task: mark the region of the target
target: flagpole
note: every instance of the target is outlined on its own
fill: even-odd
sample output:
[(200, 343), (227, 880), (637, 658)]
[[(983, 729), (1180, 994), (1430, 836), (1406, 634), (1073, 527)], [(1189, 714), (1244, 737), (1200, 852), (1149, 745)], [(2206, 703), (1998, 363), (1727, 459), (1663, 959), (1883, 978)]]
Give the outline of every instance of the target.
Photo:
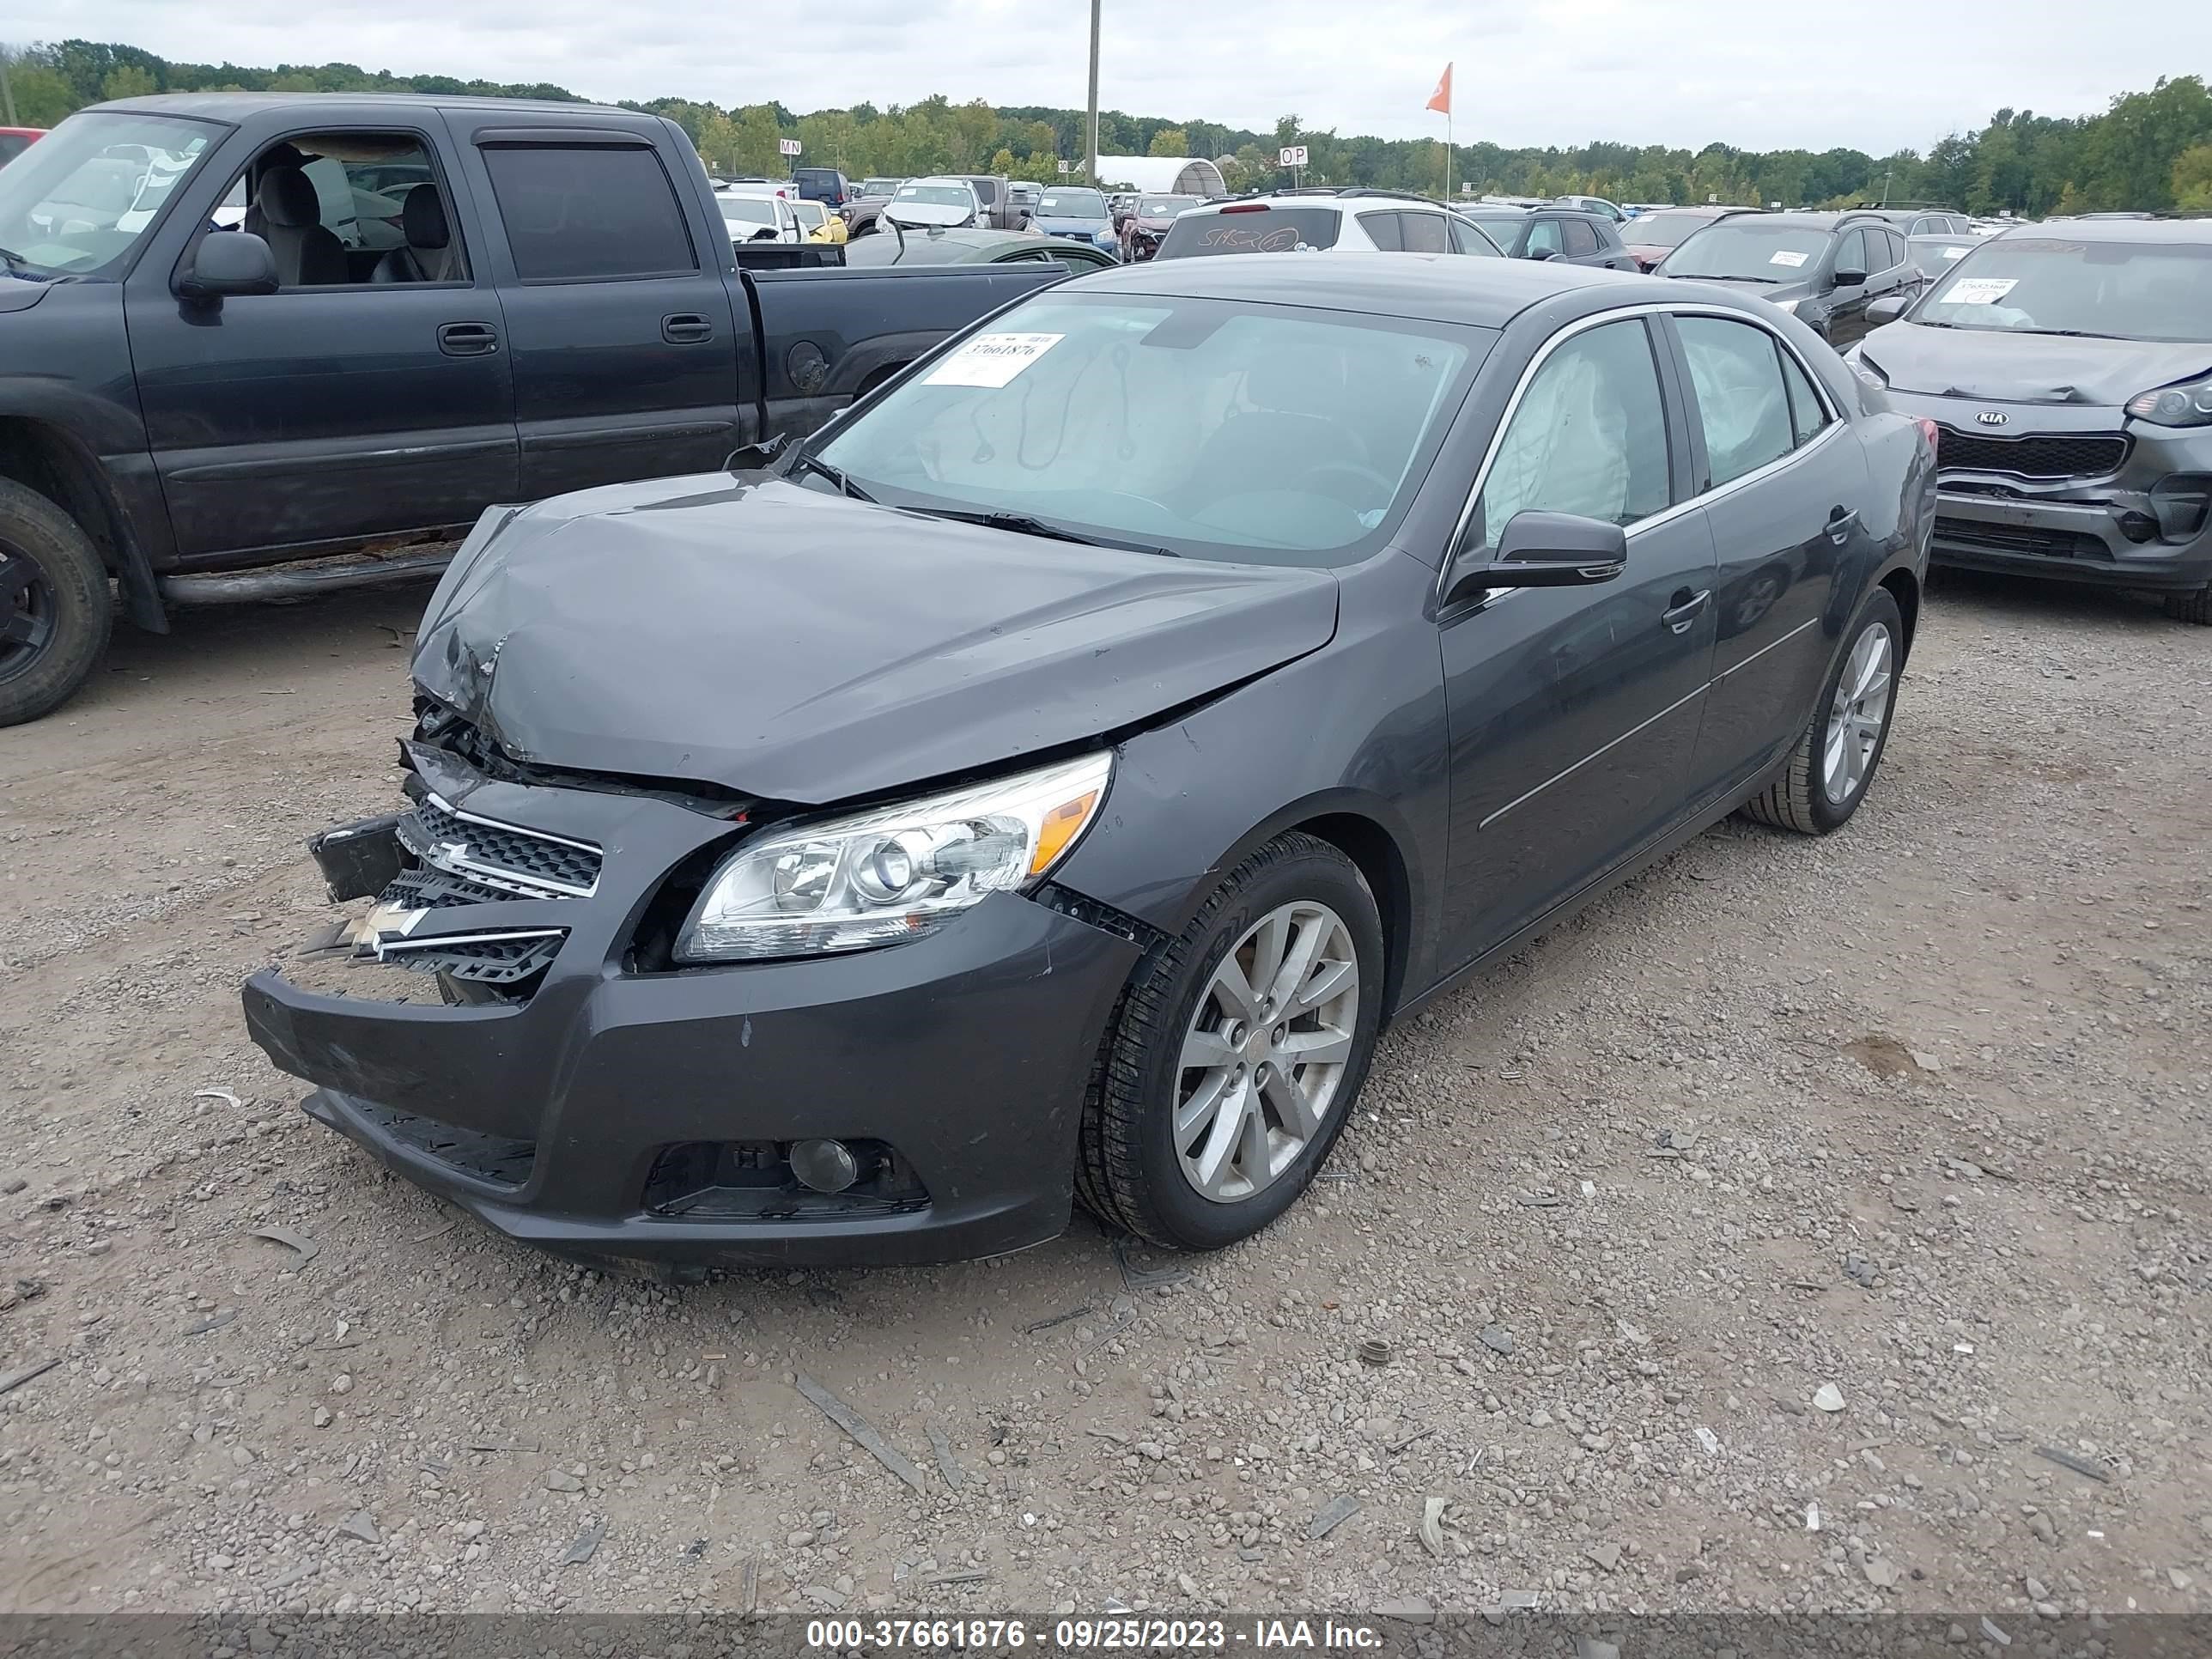
[(1447, 117), (1447, 181), (1445, 195), (1445, 201), (1448, 205), (1452, 199), (1453, 167), (1452, 116), (1449, 107), (1446, 112)]

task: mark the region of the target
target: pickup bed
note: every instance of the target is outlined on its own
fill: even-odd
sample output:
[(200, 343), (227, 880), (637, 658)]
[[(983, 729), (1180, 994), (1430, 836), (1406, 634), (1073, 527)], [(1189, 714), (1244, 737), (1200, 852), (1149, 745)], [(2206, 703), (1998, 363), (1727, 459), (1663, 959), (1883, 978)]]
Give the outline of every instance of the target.
[(802, 434), (956, 331), (1067, 272), (1054, 264), (740, 270), (701, 161), (681, 130), (661, 117), (578, 105), (446, 97), (212, 94), (129, 99), (81, 112), (0, 170), (0, 726), (43, 715), (82, 685), (104, 651), (116, 605), (137, 626), (163, 632), (171, 605), (273, 597), (428, 573), (484, 508), (607, 483), (715, 469), (741, 447)]

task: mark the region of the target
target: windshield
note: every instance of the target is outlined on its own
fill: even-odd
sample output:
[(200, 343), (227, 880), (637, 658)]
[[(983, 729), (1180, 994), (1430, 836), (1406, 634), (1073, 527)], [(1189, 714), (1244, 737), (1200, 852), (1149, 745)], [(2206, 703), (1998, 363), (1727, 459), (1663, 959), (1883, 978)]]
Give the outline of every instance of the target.
[(1623, 240), (1638, 246), (1674, 248), (1698, 230), (1717, 222), (1708, 216), (1687, 213), (1657, 213), (1638, 218), (1622, 228)]
[(1660, 264), (1657, 273), (1674, 277), (1734, 279), (1778, 284), (1806, 280), (1822, 260), (1832, 234), (1829, 229), (1747, 216), (1717, 221), (1686, 238)]
[(2212, 245), (2120, 243), (2047, 237), (2006, 238), (1980, 243), (1951, 268), (1913, 314), (1914, 322), (1992, 331), (2091, 333), (2160, 342), (2212, 342)]
[(1202, 204), (1200, 198), (1184, 197), (1158, 198), (1150, 197), (1143, 198), (1138, 210), (1140, 217), (1171, 217)]
[(1104, 197), (1095, 190), (1051, 190), (1042, 194), (1037, 209), (1043, 215), (1084, 219), (1104, 219), (1109, 216)]
[(970, 191), (964, 185), (910, 185), (902, 187), (896, 192), (896, 201), (972, 209), (975, 203)]
[(816, 200), (802, 199), (791, 203), (793, 210), (799, 220), (811, 229), (822, 228), (827, 223), (827, 209), (823, 204)]
[(779, 222), (773, 201), (767, 198), (718, 197), (717, 203), (725, 222), (738, 222), (758, 225), (775, 225)]
[(871, 178), (863, 180), (858, 188), (857, 194), (867, 198), (890, 197), (903, 181), (896, 179)]
[(43, 279), (58, 276), (106, 274), (119, 266), (179, 182), (182, 180), (222, 130), (201, 123), (138, 113), (95, 112), (74, 115), (0, 171), (0, 246), (19, 258), (5, 263), (13, 275)]
[(889, 505), (961, 512), (994, 511), (1033, 516), (1074, 532), (1202, 557), (1306, 566), (1347, 563), (1382, 545), (1493, 333), (1449, 325), (1211, 300), (1046, 294), (1004, 315), (858, 414), (820, 452), (866, 494)]

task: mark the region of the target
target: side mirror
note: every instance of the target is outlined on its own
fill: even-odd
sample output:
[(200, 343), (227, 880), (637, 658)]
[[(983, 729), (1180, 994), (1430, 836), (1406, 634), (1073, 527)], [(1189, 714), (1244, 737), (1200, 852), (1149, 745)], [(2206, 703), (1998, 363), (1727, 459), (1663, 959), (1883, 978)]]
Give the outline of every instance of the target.
[(1482, 591), (1496, 588), (1582, 586), (1609, 582), (1621, 575), (1626, 559), (1626, 532), (1620, 525), (1574, 514), (1529, 510), (1517, 514), (1507, 523), (1494, 557), (1454, 567), (1448, 580), (1444, 600), (1447, 606), (1463, 602)]
[(190, 267), (179, 276), (178, 292), (187, 298), (217, 300), (226, 297), (274, 294), (281, 287), (275, 259), (269, 244), (258, 234), (240, 231), (216, 231), (202, 238)]
[(1868, 281), (1868, 272), (1858, 270), (1839, 269), (1833, 273), (1833, 284), (1838, 288), (1852, 288), (1863, 286)]
[(1911, 305), (1911, 296), (1890, 294), (1870, 301), (1866, 311), (1866, 319), (1870, 326), (1878, 326), (1897, 320)]

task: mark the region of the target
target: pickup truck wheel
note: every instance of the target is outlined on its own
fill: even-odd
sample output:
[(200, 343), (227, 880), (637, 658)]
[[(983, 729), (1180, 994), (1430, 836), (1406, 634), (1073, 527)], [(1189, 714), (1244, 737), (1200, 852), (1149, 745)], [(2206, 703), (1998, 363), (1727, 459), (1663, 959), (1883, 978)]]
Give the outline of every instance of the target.
[(68, 515), (46, 498), (14, 482), (0, 480), (0, 726), (35, 720), (59, 706), (80, 688), (102, 655), (112, 631), (113, 605), (105, 567), (91, 541)]
[(1380, 1018), (1384, 951), (1377, 905), (1358, 867), (1334, 846), (1295, 832), (1261, 848), (1230, 875), (1179, 936), (1157, 945), (1137, 967), (1105, 1036), (1079, 1134), (1077, 1194), (1102, 1220), (1157, 1244), (1185, 1249), (1217, 1249), (1253, 1235), (1287, 1209), (1311, 1181), (1349, 1117), (1373, 1052)]

